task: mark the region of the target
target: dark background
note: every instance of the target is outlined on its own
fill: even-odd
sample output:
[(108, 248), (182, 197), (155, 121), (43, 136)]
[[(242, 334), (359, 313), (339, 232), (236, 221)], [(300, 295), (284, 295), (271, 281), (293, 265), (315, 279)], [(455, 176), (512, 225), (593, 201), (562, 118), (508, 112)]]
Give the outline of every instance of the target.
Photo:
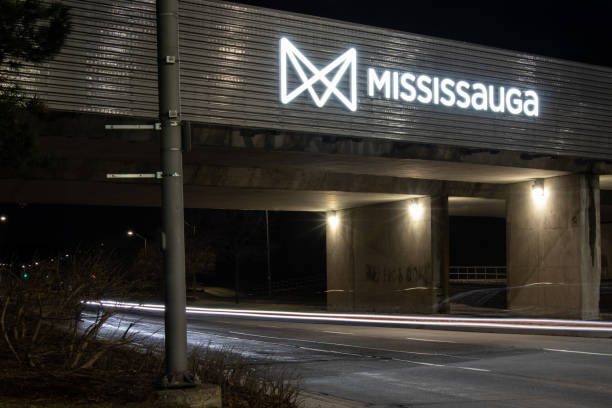
[[(612, 52), (610, 52), (612, 1), (385, 1), (367, 2), (333, 0), (287, 1), (269, 0), (249, 1), (237, 2), (249, 4), (468, 42), (593, 64), (612, 66)], [(9, 216), (9, 222), (0, 225), (0, 262), (10, 258), (47, 257), (77, 248), (100, 247), (115, 249), (120, 254), (135, 254), (142, 248), (143, 242), (138, 238), (128, 238), (124, 232), (130, 228), (147, 237), (150, 248), (158, 245), (160, 210), (155, 208), (59, 206), (4, 202), (0, 196), (0, 213)], [(271, 212), (270, 219), (273, 277), (280, 279), (322, 273), (325, 267), (325, 238), (324, 215), (319, 213)], [(228, 253), (229, 237), (243, 237), (243, 261), (250, 269), (253, 282), (265, 279), (265, 225), (262, 211), (241, 212), (186, 209), (186, 221), (197, 227), (195, 236), (186, 228), (187, 241), (198, 239), (216, 242)], [(505, 220), (489, 218), (452, 217), (451, 222), (451, 265), (505, 265)], [(217, 267), (221, 281), (231, 281), (234, 265), (228, 256), (218, 256)]]
[(462, 41), (599, 65), (612, 66), (612, 54), (609, 50), (612, 36), (612, 2), (608, 0), (561, 1), (536, 0), (494, 1), (446, 0), (416, 1), (389, 1), (385, 0), (369, 1), (323, 0), (295, 1), (265, 0), (244, 0), (235, 2), (283, 10), (409, 32)]

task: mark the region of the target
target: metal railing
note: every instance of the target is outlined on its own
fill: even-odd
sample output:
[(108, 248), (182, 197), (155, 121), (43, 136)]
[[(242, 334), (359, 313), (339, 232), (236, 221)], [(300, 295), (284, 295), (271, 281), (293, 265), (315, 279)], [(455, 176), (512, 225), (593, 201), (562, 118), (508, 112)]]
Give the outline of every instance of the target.
[(478, 281), (483, 282), (483, 281), (490, 282), (501, 282), (506, 281), (506, 266), (450, 266), (449, 268), (450, 282), (474, 282)]

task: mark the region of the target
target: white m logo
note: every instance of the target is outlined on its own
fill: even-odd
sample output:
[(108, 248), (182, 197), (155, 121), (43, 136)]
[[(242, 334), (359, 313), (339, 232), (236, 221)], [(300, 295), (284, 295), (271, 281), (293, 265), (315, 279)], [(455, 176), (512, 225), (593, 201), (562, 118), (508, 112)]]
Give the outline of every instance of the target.
[[(316, 67), (286, 38), (282, 38), (280, 42), (281, 58), (280, 76), (281, 100), (283, 104), (289, 103), (307, 89), (315, 103), (319, 107), (323, 107), (332, 93), (351, 111), (356, 111), (357, 107), (356, 82), (356, 50), (352, 48), (348, 50), (337, 58), (324, 68), (320, 70)], [(288, 57), (302, 82), (302, 84), (288, 94), (287, 89), (287, 59)], [(350, 99), (345, 96), (337, 87), (342, 77), (347, 71), (350, 65)], [(326, 90), (320, 98), (313, 87), (319, 80), (325, 85)], [(339, 67), (331, 80), (327, 78), (327, 75), (337, 68)], [(304, 66), (309, 70), (312, 76), (309, 78), (302, 66)]]

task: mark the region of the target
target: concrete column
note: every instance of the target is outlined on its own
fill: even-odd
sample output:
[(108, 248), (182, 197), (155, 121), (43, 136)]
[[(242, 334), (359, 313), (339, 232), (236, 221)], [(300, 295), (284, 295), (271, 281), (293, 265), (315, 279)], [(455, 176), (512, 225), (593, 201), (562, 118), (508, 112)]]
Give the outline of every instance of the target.
[(448, 196), (438, 196), (436, 197), (431, 197), (431, 256), (433, 288), (438, 288), (438, 292), (434, 294), (432, 307), (434, 311), (445, 313), (450, 312), (450, 304), (448, 303), (449, 293), (449, 224), (448, 201)]
[(331, 212), (327, 213), (326, 230), (326, 254), (327, 286), (327, 305), (329, 310), (342, 311), (355, 311), (355, 257), (353, 241), (353, 235), (352, 221), (356, 210), (352, 209), (339, 211)]
[(328, 306), (329, 310), (394, 313), (430, 313), (438, 311), (448, 276), (448, 201), (446, 197), (436, 198), (423, 197), (413, 200), (388, 203), (344, 210), (335, 212), (337, 226), (327, 221), (327, 272)]
[(602, 257), (601, 276), (602, 280), (608, 280), (612, 279), (612, 224), (608, 223), (601, 223), (601, 249)]
[(510, 186), (507, 201), (507, 235), (508, 305), (513, 311), (523, 314), (593, 319), (599, 316), (599, 290), (601, 270), (599, 184), (598, 177), (586, 175), (570, 175), (543, 180), (544, 195), (535, 196), (532, 191), (533, 182), (521, 183)]

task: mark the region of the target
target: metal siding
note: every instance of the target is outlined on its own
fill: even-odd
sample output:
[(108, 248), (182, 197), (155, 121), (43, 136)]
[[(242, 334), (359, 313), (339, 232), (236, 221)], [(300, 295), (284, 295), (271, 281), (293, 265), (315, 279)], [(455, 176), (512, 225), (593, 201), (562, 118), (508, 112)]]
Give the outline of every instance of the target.
[[(180, 44), (182, 111), (183, 119), (214, 124), (347, 136), (368, 137), (479, 148), (524, 151), (612, 159), (612, 145), (609, 140), (612, 128), (612, 69), (476, 45), (237, 4), (202, 0), (181, 0), (180, 6)], [(61, 53), (54, 61), (40, 66), (26, 66), (18, 76), (21, 86), (47, 100), (51, 108), (153, 118), (157, 117), (155, 0), (115, 1), (63, 1), (72, 7), (73, 31)], [(465, 80), (500, 86), (537, 90), (540, 100), (540, 115), (536, 118), (380, 99), (367, 97), (366, 66)], [(317, 108), (306, 92), (288, 105), (281, 104), (279, 94), (279, 40), (287, 36), (315, 65), (322, 67), (352, 46), (358, 52), (358, 111), (352, 113), (331, 97), (324, 108)]]
[(72, 31), (61, 51), (52, 62), (36, 65), (26, 64), (18, 74), (8, 73), (9, 77), (17, 80), (21, 88), (39, 96), (55, 109), (153, 118), (157, 117), (157, 82), (155, 0), (121, 1), (73, 0), (63, 2), (71, 7)]

